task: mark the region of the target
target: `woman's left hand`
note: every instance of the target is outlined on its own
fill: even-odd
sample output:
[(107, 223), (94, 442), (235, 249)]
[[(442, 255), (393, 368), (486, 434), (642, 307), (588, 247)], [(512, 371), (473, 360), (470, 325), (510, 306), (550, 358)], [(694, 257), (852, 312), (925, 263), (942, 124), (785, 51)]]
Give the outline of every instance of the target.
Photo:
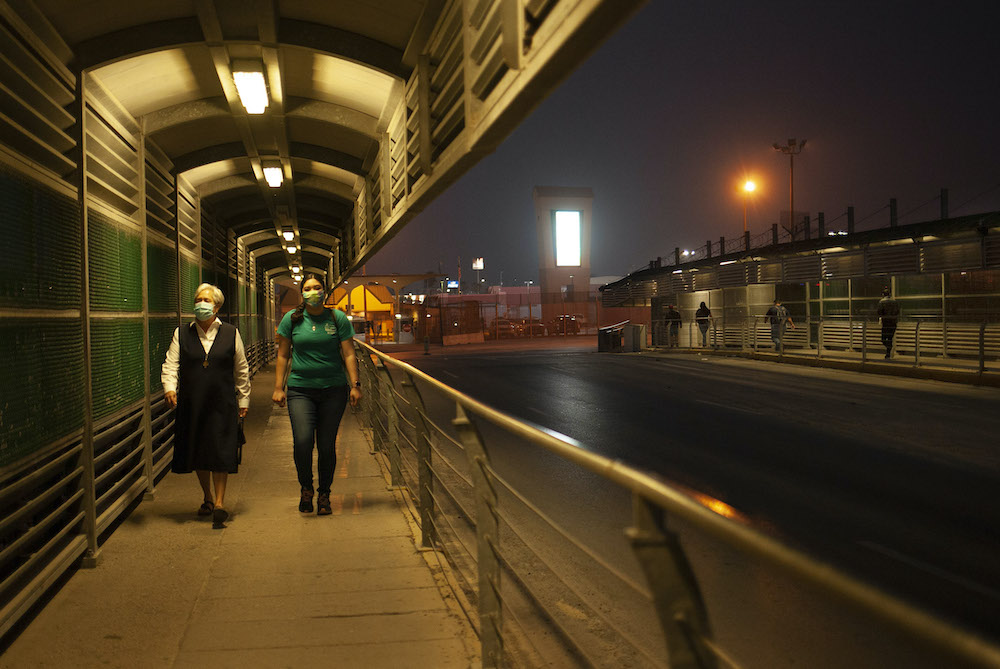
[(245, 418), (248, 412), (248, 408), (244, 407), (240, 407), (238, 413), (240, 418)]
[(362, 395), (361, 388), (355, 387), (350, 390), (350, 402), (351, 406), (356, 406)]

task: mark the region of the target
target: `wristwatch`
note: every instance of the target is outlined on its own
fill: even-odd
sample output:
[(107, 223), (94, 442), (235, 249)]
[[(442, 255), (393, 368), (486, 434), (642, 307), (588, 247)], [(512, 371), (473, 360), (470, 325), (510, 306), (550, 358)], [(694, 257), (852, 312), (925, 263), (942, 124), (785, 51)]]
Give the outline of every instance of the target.
[(360, 389), (361, 387), (361, 383), (360, 381), (356, 381), (354, 385), (355, 387)]

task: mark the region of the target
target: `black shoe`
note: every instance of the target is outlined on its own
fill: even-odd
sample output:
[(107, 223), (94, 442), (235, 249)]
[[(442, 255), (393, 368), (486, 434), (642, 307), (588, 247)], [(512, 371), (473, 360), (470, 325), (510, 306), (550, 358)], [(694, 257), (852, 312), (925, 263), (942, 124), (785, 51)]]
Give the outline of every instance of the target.
[(320, 493), (317, 502), (317, 515), (330, 515), (332, 512), (329, 493)]
[(221, 507), (217, 506), (213, 510), (212, 516), (213, 520), (213, 529), (223, 529), (225, 526), (225, 522), (229, 519), (229, 515), (228, 511)]
[(302, 488), (299, 506), (299, 511), (305, 513), (311, 513), (313, 510), (313, 497), (314, 493), (312, 489)]

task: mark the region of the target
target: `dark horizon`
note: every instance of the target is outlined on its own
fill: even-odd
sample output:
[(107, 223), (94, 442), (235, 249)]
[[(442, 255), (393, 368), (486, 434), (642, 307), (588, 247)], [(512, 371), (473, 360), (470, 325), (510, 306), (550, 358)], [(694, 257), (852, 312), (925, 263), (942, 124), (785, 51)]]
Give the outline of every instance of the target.
[(750, 233), (762, 234), (788, 209), (789, 159), (771, 147), (793, 138), (809, 142), (795, 161), (795, 210), (813, 215), (824, 211), (828, 229), (844, 227), (846, 206), (854, 206), (858, 230), (889, 225), (888, 199), (897, 198), (900, 224), (939, 218), (939, 189), (948, 188), (952, 217), (1000, 209), (1000, 131), (991, 116), (1000, 99), (991, 31), (993, 11), (984, 3), (963, 3), (946, 11), (897, 2), (803, 9), (790, 1), (750, 5), (727, 0), (714, 8), (649, 3), (602, 45), (498, 147), (413, 220), (366, 265), (369, 273), (438, 271), (455, 275), (460, 256), (463, 277), (471, 276), (472, 257), (485, 256), (485, 277), (494, 285), (503, 269), (505, 285), (538, 277), (532, 189), (535, 185), (589, 187), (594, 189), (592, 275), (623, 275), (676, 248), (694, 248), (742, 235), (744, 200), (740, 186), (747, 176), (758, 184), (748, 208)]

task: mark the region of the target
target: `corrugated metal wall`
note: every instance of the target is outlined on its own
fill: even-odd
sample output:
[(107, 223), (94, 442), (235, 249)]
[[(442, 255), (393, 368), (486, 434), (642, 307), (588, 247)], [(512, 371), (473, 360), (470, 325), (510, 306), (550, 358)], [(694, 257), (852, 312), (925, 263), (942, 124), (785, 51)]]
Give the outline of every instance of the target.
[(159, 150), (141, 134), (140, 126), (91, 77), (73, 75), (51, 54), (38, 51), (40, 41), (0, 21), (0, 243), (5, 252), (0, 268), (0, 466), (0, 636), (25, 614), (61, 572), (82, 560), (86, 566), (99, 562), (101, 546), (98, 538), (136, 498), (151, 492), (170, 461), (173, 421), (162, 395), (160, 368), (175, 327), (192, 317), (194, 291), (201, 281), (218, 285), (226, 294), (223, 316), (240, 327), (254, 372), (269, 359), (273, 336), (273, 290), (240, 241), (231, 238)]

